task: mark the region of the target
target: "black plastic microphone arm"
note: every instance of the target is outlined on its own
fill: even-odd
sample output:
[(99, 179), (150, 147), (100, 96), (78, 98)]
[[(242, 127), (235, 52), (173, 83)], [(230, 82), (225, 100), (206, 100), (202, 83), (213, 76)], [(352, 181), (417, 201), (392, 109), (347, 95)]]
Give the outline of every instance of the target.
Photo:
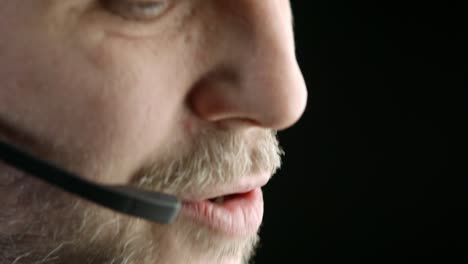
[(10, 145), (0, 141), (0, 159), (12, 166), (28, 174), (39, 178), (66, 191), (105, 207), (126, 214), (142, 218), (162, 224), (167, 224), (172, 222), (178, 214), (181, 208), (181, 204), (176, 197), (161, 193), (148, 191), (139, 189), (132, 186), (118, 185), (109, 185), (99, 184), (73, 174), (37, 158)]

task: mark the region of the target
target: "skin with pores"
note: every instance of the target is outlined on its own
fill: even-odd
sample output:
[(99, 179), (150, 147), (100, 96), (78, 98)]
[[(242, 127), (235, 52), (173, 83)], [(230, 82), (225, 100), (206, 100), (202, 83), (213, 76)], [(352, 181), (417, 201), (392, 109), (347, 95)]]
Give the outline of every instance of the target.
[[(278, 144), (273, 133), (293, 125), (304, 111), (307, 96), (303, 78), (295, 58), (290, 3), (285, 0), (147, 0), (143, 6), (140, 0), (0, 0), (0, 138), (94, 181), (112, 184), (130, 184), (175, 195), (184, 200), (198, 200), (218, 187), (224, 189), (271, 175), (280, 165)], [(160, 225), (116, 213), (74, 197), (0, 163), (0, 263), (172, 263), (219, 263), (234, 264), (247, 263), (258, 241), (256, 226), (230, 233), (219, 232), (183, 214), (171, 225)]]

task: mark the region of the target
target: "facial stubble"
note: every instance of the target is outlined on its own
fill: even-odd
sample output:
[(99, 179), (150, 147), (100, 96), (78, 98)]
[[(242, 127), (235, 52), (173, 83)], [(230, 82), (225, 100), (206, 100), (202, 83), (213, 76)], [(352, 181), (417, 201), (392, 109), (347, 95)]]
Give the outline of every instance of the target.
[[(23, 222), (24, 227), (12, 234), (4, 235), (0, 234), (0, 263), (90, 263), (134, 264), (149, 263), (196, 263), (197, 258), (203, 263), (247, 263), (253, 253), (259, 239), (257, 234), (237, 238), (229, 237), (180, 216), (172, 225), (160, 225), (120, 215), (76, 198), (38, 182), (28, 186), (19, 198), (28, 200), (29, 205), (17, 210), (29, 210), (18, 221)], [(211, 186), (228, 185), (234, 183), (242, 177), (254, 175), (265, 171), (273, 174), (280, 165), (280, 157), (281, 151), (274, 132), (267, 130), (260, 130), (249, 136), (228, 132), (207, 132), (202, 134), (187, 148), (172, 148), (179, 151), (169, 151), (150, 162), (137, 171), (131, 183), (145, 189), (164, 192), (180, 196), (186, 193), (199, 193)], [(18, 188), (22, 183), (16, 183)]]

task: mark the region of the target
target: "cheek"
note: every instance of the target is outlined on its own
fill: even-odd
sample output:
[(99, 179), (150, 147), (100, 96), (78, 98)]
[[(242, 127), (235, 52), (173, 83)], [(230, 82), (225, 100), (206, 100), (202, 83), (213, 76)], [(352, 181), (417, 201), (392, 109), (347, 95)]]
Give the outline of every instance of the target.
[(46, 145), (58, 146), (61, 151), (65, 148), (70, 154), (69, 161), (65, 161), (72, 170), (83, 171), (82, 164), (71, 160), (91, 160), (95, 163), (106, 164), (114, 160), (113, 171), (125, 171), (149, 153), (165, 139), (174, 125), (177, 106), (182, 99), (176, 89), (177, 84), (171, 83), (171, 76), (166, 73), (171, 68), (170, 61), (163, 57), (157, 58), (155, 54), (128, 48), (111, 41), (103, 42), (99, 45), (83, 45), (79, 42), (68, 43), (63, 41), (50, 42), (37, 38), (35, 47), (17, 49), (12, 44), (9, 57), (0, 64), (2, 84), (0, 91), (0, 117), (8, 119), (44, 141)]
[[(127, 138), (133, 146), (143, 146), (148, 143), (152, 144), (163, 139), (163, 135), (168, 132), (170, 127), (175, 120), (183, 100), (183, 89), (181, 84), (176, 81), (172, 75), (174, 66), (168, 56), (162, 56), (149, 49), (147, 45), (136, 45), (131, 43), (114, 40), (101, 41), (99, 45), (91, 48), (81, 49), (80, 57), (85, 58), (85, 62), (89, 67), (87, 80), (92, 80), (93, 84), (88, 86), (98, 90), (92, 101), (93, 106), (102, 114), (102, 122), (107, 126), (106, 132), (114, 134), (111, 138)], [(160, 132), (156, 135), (154, 131)]]

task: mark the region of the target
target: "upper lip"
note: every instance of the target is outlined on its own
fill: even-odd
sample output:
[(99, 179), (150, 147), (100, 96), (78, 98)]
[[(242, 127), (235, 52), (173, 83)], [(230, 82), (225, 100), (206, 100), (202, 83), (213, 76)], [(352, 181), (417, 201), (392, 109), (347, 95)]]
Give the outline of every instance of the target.
[(217, 186), (213, 186), (208, 189), (202, 190), (191, 190), (194, 192), (189, 192), (182, 196), (182, 200), (188, 202), (192, 202), (212, 199), (218, 197), (229, 195), (236, 194), (246, 193), (255, 189), (260, 188), (267, 184), (270, 178), (270, 175), (262, 172), (261, 177), (246, 177), (241, 179), (234, 183), (230, 184), (226, 184)]

